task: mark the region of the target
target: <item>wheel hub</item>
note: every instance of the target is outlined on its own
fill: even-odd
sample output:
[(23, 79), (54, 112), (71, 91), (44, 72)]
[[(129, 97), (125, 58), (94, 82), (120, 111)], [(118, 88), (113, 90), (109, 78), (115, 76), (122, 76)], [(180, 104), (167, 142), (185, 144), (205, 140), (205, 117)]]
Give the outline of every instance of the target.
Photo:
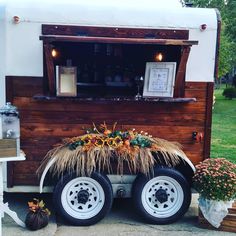
[(78, 203), (85, 204), (88, 202), (89, 198), (89, 192), (86, 190), (80, 190), (78, 193), (77, 197), (78, 201)]
[(166, 190), (162, 189), (160, 189), (156, 191), (155, 196), (157, 200), (161, 203), (167, 202), (168, 198), (168, 196)]

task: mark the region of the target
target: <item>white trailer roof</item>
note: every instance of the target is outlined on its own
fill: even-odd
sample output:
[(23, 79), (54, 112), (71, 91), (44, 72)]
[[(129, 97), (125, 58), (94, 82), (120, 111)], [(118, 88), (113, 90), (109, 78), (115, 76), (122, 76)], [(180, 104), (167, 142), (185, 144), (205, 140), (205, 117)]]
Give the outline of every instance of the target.
[(12, 16), (16, 15), (20, 17), (21, 21), (26, 22), (34, 22), (63, 24), (69, 24), (113, 26), (134, 27), (157, 28), (198, 28), (202, 24), (207, 24), (208, 28), (216, 28), (215, 13), (213, 9), (186, 8), (182, 6), (178, 0), (49, 0), (5, 0), (7, 15)]

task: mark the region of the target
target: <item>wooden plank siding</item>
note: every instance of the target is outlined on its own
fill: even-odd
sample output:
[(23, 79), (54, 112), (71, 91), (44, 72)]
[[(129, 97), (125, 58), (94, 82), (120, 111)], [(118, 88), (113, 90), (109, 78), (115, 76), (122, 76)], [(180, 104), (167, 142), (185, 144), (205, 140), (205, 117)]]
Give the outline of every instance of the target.
[(93, 37), (85, 36), (87, 37), (81, 36), (60, 36), (56, 35), (50, 36), (52, 35), (48, 36), (40, 36), (40, 40), (42, 40), (47, 43), (58, 42), (72, 42), (77, 43), (75, 42), (92, 43), (110, 43), (131, 44), (143, 44), (147, 45), (148, 44), (153, 45), (151, 44), (168, 45), (175, 45), (188, 46), (197, 45), (199, 41), (189, 40), (170, 39), (166, 39), (140, 38), (124, 38), (104, 37)]
[[(83, 101), (69, 98), (63, 99), (37, 100), (33, 98), (34, 94), (43, 94), (43, 78), (39, 77), (7, 77), (7, 95), (8, 101), (12, 101), (14, 105), (18, 107), (20, 113), (21, 131), (21, 147), (26, 154), (27, 160), (23, 162), (15, 162), (8, 165), (8, 186), (21, 185), (38, 185), (38, 179), (35, 172), (44, 156), (47, 152), (54, 144), (59, 142), (62, 138), (75, 136), (83, 133), (82, 127), (90, 127), (92, 122), (99, 124), (105, 121), (108, 125), (118, 121), (118, 127), (124, 129), (135, 128), (139, 131), (143, 130), (154, 136), (181, 143), (185, 152), (195, 165), (196, 164), (209, 156), (211, 124), (211, 108), (213, 87), (213, 83), (193, 82), (186, 82), (185, 89), (185, 97), (195, 97), (197, 102), (181, 103), (148, 102), (116, 101)], [(192, 138), (192, 131), (202, 132), (206, 138), (202, 143), (196, 143)]]
[(109, 27), (100, 27), (86, 26), (64, 25), (54, 25), (42, 24), (42, 35), (53, 35), (76, 36), (82, 36), (99, 37), (104, 36), (102, 37), (125, 38), (146, 38), (169, 39), (179, 39), (188, 40), (189, 36), (189, 30), (179, 30), (173, 29), (175, 30), (161, 29), (131, 28)]

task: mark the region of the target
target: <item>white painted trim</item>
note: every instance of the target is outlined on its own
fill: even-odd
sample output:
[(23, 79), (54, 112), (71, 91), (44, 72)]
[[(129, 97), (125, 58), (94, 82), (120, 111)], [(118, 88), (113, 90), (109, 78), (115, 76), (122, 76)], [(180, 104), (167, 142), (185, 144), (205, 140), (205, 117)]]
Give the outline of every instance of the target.
[[(20, 193), (18, 192), (23, 193), (40, 193), (39, 188), (39, 186), (15, 186), (11, 188), (7, 188), (3, 190), (10, 193), (15, 193), (13, 192)], [(49, 193), (53, 192), (53, 188), (55, 187), (51, 186), (45, 186), (43, 189), (43, 193)]]
[[(39, 193), (39, 187), (37, 186), (14, 186), (16, 187), (8, 188), (5, 190), (4, 191), (11, 193)], [(51, 186), (45, 186), (43, 189), (43, 193), (51, 193), (53, 192), (53, 188), (55, 187)], [(196, 190), (195, 189), (191, 189), (193, 193), (196, 193)], [(119, 184), (115, 184), (116, 187), (116, 185), (118, 186)]]
[(188, 164), (191, 169), (192, 169), (193, 173), (197, 170), (196, 169), (192, 162), (191, 161), (187, 156), (183, 156), (181, 153), (177, 152), (176, 153), (177, 155)]
[(20, 155), (19, 156), (9, 157), (2, 157), (0, 158), (0, 162), (16, 161), (24, 161), (26, 159), (24, 153), (20, 153)]
[[(121, 183), (130, 184), (135, 180), (136, 175), (107, 175), (112, 184), (117, 184)], [(43, 186), (46, 175), (48, 172), (50, 168), (54, 163), (56, 160), (56, 158), (54, 158), (50, 160), (46, 166), (41, 176), (40, 181), (39, 189), (38, 189), (40, 193), (45, 192)], [(194, 174), (195, 171), (195, 168), (191, 161), (185, 156), (183, 156), (179, 153), (176, 154), (185, 161), (189, 166), (192, 170)]]
[(1, 107), (6, 104), (5, 93), (5, 77), (6, 59), (6, 44), (7, 40), (6, 25), (6, 15), (5, 6), (1, 1), (0, 3), (0, 53), (1, 51), (0, 56), (0, 107)]
[(43, 186), (46, 175), (48, 172), (50, 168), (54, 163), (56, 160), (56, 158), (55, 157), (51, 159), (47, 164), (44, 170), (40, 179), (39, 192), (42, 193), (43, 191)]

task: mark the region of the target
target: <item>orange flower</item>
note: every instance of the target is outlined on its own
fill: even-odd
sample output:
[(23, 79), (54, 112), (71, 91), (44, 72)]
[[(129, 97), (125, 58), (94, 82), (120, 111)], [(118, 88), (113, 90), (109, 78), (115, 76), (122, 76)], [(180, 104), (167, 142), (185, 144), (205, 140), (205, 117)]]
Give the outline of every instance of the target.
[(107, 130), (104, 131), (104, 135), (106, 135), (106, 136), (112, 133), (112, 131), (107, 129)]
[(46, 207), (45, 209), (45, 205), (42, 199), (40, 202), (38, 199), (34, 198), (32, 202), (28, 202), (29, 210), (33, 212), (42, 211), (46, 213), (48, 215), (50, 215), (51, 214), (49, 210)]
[(126, 146), (130, 146), (130, 141), (129, 140), (125, 140), (124, 145)]

